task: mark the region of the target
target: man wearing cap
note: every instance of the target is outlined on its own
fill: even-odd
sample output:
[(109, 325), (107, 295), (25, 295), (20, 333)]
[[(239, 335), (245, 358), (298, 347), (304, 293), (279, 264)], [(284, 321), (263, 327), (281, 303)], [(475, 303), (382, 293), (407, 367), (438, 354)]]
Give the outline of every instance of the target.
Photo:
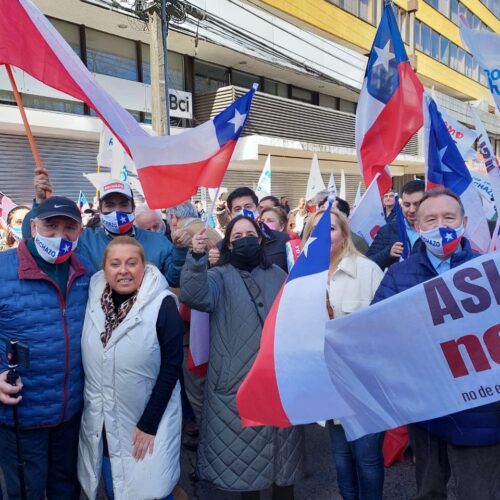
[[(17, 404), (22, 447), (24, 456), (27, 499), (51, 498), (79, 499), (80, 489), (76, 472), (77, 451), (83, 388), (83, 372), (81, 364), (80, 343), (87, 300), (90, 277), (94, 271), (91, 264), (73, 254), (83, 227), (80, 212), (73, 200), (55, 195), (37, 206), (31, 224), (32, 237), (21, 241), (18, 248), (0, 254), (0, 398), (0, 466), (5, 476), (9, 499), (21, 499), (18, 471), (18, 463), (12, 406)], [(19, 377), (14, 386), (7, 383), (7, 361), (4, 347), (12, 340), (17, 340), (29, 349), (29, 366), (18, 366)]]
[[(86, 228), (83, 232), (77, 249), (77, 253), (87, 258), (97, 270), (101, 267), (104, 251), (107, 245), (114, 237), (125, 234), (135, 237), (144, 248), (146, 259), (157, 267), (164, 275), (171, 286), (175, 287), (179, 285), (180, 272), (191, 240), (187, 234), (181, 233), (172, 236), (174, 245), (162, 235), (135, 226), (135, 205), (131, 188), (129, 184), (119, 180), (111, 179), (101, 185), (99, 191), (99, 207), (102, 227), (96, 228)], [(44, 199), (43, 185), (47, 189), (47, 175), (37, 175), (35, 181), (36, 201)]]

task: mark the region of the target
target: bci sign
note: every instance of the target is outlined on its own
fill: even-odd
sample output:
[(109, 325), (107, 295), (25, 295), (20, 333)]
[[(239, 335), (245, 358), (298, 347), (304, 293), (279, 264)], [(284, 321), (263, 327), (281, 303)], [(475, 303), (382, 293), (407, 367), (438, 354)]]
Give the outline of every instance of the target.
[(172, 89), (169, 89), (169, 101), (170, 117), (192, 119), (193, 115), (192, 104), (192, 94), (188, 92), (181, 91)]

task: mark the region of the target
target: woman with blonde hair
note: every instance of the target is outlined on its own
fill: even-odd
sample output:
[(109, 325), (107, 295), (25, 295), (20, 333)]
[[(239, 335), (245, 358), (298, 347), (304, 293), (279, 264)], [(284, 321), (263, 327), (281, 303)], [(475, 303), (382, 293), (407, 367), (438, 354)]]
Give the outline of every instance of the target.
[[(353, 244), (347, 217), (336, 208), (332, 208), (330, 212), (331, 222), (331, 239), (330, 262), (326, 292), (326, 306), (330, 320), (338, 318), (369, 306), (383, 276), (382, 272), (378, 266), (359, 252)], [(371, 434), (351, 442), (347, 441), (343, 428), (337, 421), (329, 421), (328, 424), (339, 489), (344, 500), (377, 500), (382, 499), (384, 472), (382, 451), (383, 433)], [(304, 245), (327, 208), (323, 207), (309, 219), (304, 230), (302, 244)]]

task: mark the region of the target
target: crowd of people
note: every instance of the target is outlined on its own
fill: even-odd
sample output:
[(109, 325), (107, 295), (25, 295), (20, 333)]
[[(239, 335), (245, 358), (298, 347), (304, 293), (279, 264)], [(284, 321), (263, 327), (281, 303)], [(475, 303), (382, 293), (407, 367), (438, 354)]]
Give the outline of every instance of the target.
[[(291, 209), (286, 197), (267, 196), (259, 200), (252, 189), (243, 186), (219, 197), (211, 214), (201, 202), (186, 202), (162, 212), (136, 205), (130, 185), (114, 179), (99, 188), (98, 207), (82, 213), (74, 201), (62, 196), (44, 197), (52, 189), (45, 174), (36, 176), (34, 207), (18, 206), (7, 215), (7, 235), (0, 254), (0, 346), (10, 344), (10, 356), (0, 355), (0, 467), (5, 477), (9, 499), (79, 499), (82, 491), (90, 500), (98, 497), (101, 480), (108, 499), (172, 499), (179, 494), (181, 443), (198, 450), (193, 480), (207, 480), (222, 490), (238, 492), (244, 500), (258, 499), (270, 487), (275, 500), (294, 499), (294, 485), (304, 477), (306, 460), (304, 428), (242, 427), (236, 404), (236, 393), (258, 353), (263, 324), (294, 262), (322, 216), (330, 217), (331, 243), (328, 281), (325, 285), (325, 322), (353, 313), (392, 296), (476, 257), (463, 233), (468, 221), (459, 197), (446, 188), (426, 191), (422, 180), (409, 181), (401, 190), (401, 208), (412, 256), (402, 261), (403, 242), (396, 215), (394, 190), (383, 195), (387, 225), (380, 228), (371, 246), (349, 229), (350, 204), (338, 197), (331, 206), (325, 191)], [(495, 403), (409, 426), (409, 457), (415, 464), (417, 499), (500, 500), (500, 403)], [(371, 434), (349, 443), (339, 420), (326, 422), (340, 494), (344, 500), (383, 499), (384, 486), (383, 433)], [(194, 310), (210, 314), (210, 350), (207, 366), (189, 366), (189, 322)], [(453, 228), (460, 241), (449, 254), (433, 245), (440, 228)], [(19, 451), (25, 458), (19, 466)]]

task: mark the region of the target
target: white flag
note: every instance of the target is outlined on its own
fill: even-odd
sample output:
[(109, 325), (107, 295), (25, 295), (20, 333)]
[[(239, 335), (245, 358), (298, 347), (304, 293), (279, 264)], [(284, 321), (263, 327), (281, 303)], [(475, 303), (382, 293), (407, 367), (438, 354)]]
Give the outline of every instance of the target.
[(330, 176), (327, 190), (335, 197), (337, 197), (337, 190), (333, 172), (332, 172)]
[(322, 191), (325, 191), (326, 189), (324, 182), (321, 175), (318, 158), (315, 152), (311, 163), (311, 167), (307, 185), (306, 194), (306, 201), (312, 200), (316, 194)]
[[(444, 112), (442, 108), (438, 106), (438, 108), (441, 113), (444, 122), (461, 155), (464, 160), (471, 159), (471, 149), (478, 135), (478, 132), (463, 125), (445, 112)], [(473, 152), (473, 153), (475, 157), (475, 152)]]
[(342, 168), (341, 173), (341, 179), (339, 195), (338, 195), (340, 199), (346, 200), (346, 183), (345, 172)]
[(500, 167), (496, 158), (495, 153), (487, 133), (475, 109), (470, 107), (476, 130), (479, 134), (478, 143), (479, 149), (483, 157), (484, 162), (493, 193), (494, 198), (497, 211), (497, 214), (500, 210)]
[(270, 155), (268, 154), (263, 170), (259, 179), (257, 187), (255, 190), (255, 192), (259, 200), (267, 196), (271, 196), (271, 162)]
[(495, 101), (497, 107), (500, 111), (500, 34), (495, 33), (484, 30), (473, 30), (466, 26), (462, 18), (461, 20), (460, 33), (463, 42), (478, 63), (487, 78), (489, 88)]
[(480, 194), (483, 207), (486, 217), (490, 220), (494, 219), (497, 213), (495, 205), (494, 197), (492, 188), (489, 180), (487, 176), (477, 172), (471, 171), (472, 180), (475, 187), (479, 194)]
[(353, 211), (356, 209), (360, 202), (361, 198), (361, 182), (359, 182), (353, 205)]
[[(495, 294), (495, 280), (500, 268), (500, 252), (478, 257), (441, 275), (355, 313), (327, 322), (326, 327), (325, 356), (331, 377), (341, 396), (354, 411), (355, 416), (340, 419), (349, 440), (411, 423), (424, 421), (494, 402), (500, 400), (498, 351), (500, 344), (498, 334), (498, 306)], [(474, 276), (474, 292), (469, 286), (470, 276)]]
[(369, 246), (372, 243), (379, 229), (386, 224), (383, 207), (377, 182), (380, 174), (377, 174), (370, 185), (365, 192), (355, 210), (351, 213), (350, 220), (351, 231), (364, 239)]
[(114, 143), (117, 142), (113, 136), (111, 132), (103, 122), (100, 135), (99, 150), (97, 157), (97, 164), (102, 167), (103, 166), (110, 167), (112, 166), (113, 150)]

